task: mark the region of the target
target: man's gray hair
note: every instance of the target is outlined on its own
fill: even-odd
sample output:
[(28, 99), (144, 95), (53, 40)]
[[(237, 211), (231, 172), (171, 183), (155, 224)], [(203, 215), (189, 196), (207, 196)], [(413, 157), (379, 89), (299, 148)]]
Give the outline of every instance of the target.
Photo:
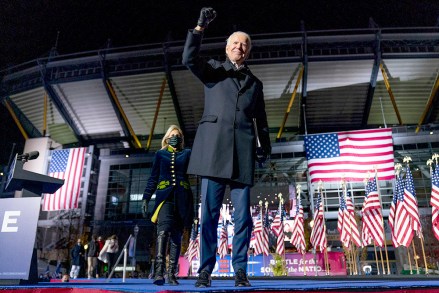
[(226, 41), (228, 46), (229, 44), (230, 46), (231, 38), (231, 37), (237, 34), (241, 34), (245, 35), (248, 41), (248, 51), (249, 53), (252, 47), (252, 43), (250, 35), (242, 31), (236, 31), (234, 32), (228, 37)]

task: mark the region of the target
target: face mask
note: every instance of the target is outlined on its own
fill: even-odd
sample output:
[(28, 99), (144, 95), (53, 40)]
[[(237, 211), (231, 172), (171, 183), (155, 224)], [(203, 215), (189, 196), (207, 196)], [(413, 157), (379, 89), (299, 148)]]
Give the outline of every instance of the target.
[(179, 136), (173, 136), (169, 138), (169, 145), (175, 148), (175, 147), (179, 146), (182, 142), (182, 138)]

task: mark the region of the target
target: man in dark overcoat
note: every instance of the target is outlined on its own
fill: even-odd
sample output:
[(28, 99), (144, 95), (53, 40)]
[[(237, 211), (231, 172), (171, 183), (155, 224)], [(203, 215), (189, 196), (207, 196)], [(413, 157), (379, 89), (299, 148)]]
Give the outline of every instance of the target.
[(78, 239), (76, 245), (70, 250), (71, 261), (72, 267), (71, 265), (70, 277), (71, 279), (75, 279), (79, 276), (80, 269), (83, 264), (84, 260), (84, 255), (85, 251), (81, 239)]
[(228, 38), (225, 51), (227, 57), (225, 62), (203, 59), (199, 55), (204, 30), (217, 14), (212, 8), (202, 8), (196, 28), (188, 32), (183, 54), (183, 64), (204, 84), (204, 112), (199, 124), (192, 149), (192, 153), (187, 173), (202, 176), (201, 193), (201, 221), (200, 226), (201, 248), (199, 275), (195, 287), (209, 287), (211, 283), (210, 275), (214, 268), (216, 260), (217, 238), (217, 226), (226, 186), (230, 186), (231, 198), (234, 209), (234, 232), (232, 257), (232, 265), (235, 272), (235, 286), (250, 286), (247, 276), (247, 257), (252, 228), (252, 221), (250, 211), (250, 188), (254, 183), (255, 159), (264, 160), (271, 150), (265, 107), (262, 82), (252, 74), (245, 62), (251, 51), (251, 40), (248, 34), (241, 32), (235, 32)]

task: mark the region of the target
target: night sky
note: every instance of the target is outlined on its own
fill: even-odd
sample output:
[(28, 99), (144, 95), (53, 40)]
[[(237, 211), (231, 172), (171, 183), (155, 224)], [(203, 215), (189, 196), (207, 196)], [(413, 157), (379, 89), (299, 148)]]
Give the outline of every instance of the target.
[[(275, 0), (261, 1), (238, 0), (234, 1), (148, 0), (139, 1), (129, 0), (121, 1), (105, 0), (70, 1), (50, 0), (0, 0), (0, 70), (41, 57), (46, 57), (55, 45), (59, 54), (65, 54), (104, 48), (110, 39), (112, 47), (117, 47), (153, 43), (160, 43), (166, 40), (184, 40), (188, 28), (193, 28), (196, 24), (200, 8), (204, 6), (211, 6), (217, 10), (218, 18), (208, 26), (207, 37), (225, 37), (235, 30), (242, 30), (252, 34), (300, 31), (300, 21), (304, 21), (306, 30), (367, 28), (370, 16), (381, 27), (416, 27), (437, 26), (439, 14), (439, 0), (390, 0), (386, 1), (324, 0), (313, 1)], [(12, 149), (12, 144), (16, 141), (18, 149), (24, 144), (24, 140), (4, 107), (0, 105), (0, 164), (6, 164)], [(58, 31), (59, 38), (56, 44)]]

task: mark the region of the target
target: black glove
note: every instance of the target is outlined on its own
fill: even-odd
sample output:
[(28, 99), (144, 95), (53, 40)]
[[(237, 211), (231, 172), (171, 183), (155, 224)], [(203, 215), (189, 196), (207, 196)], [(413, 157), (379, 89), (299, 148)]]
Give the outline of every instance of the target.
[(149, 202), (145, 199), (143, 200), (142, 209), (142, 214), (144, 218), (148, 218), (149, 216), (148, 210), (148, 206)]
[(257, 147), (256, 150), (256, 161), (260, 164), (264, 163), (267, 159), (268, 154), (264, 151), (262, 147)]
[(209, 7), (203, 7), (200, 12), (200, 15), (198, 20), (197, 25), (204, 28), (207, 28), (208, 24), (213, 20), (214, 20), (216, 16), (216, 12), (213, 8)]

